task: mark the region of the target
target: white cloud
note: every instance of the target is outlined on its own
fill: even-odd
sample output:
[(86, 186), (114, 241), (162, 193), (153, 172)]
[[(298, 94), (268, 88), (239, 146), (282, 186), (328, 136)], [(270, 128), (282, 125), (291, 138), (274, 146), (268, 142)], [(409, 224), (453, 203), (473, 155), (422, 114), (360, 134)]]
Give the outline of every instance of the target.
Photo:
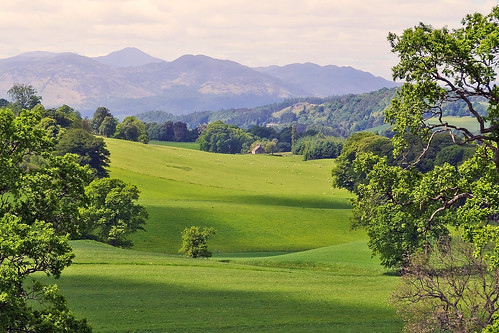
[(237, 61), (243, 64), (254, 66), (310, 61), (320, 64), (349, 65), (389, 78), (390, 68), (396, 61), (389, 48), (386, 37), (389, 31), (399, 33), (421, 21), (438, 26), (457, 27), (461, 19), (468, 13), (475, 12), (488, 13), (499, 1), (485, 0), (422, 0), (418, 1), (376, 0), (367, 3), (356, 0), (310, 0), (304, 1), (282, 0), (203, 0), (181, 1), (147, 0), (2, 0), (2, 10), (0, 14), (0, 28), (3, 33), (0, 43), (0, 59), (26, 51), (43, 50), (58, 52), (71, 51), (90, 56), (102, 55), (129, 46), (135, 46), (154, 56), (170, 60), (187, 53), (200, 54)]

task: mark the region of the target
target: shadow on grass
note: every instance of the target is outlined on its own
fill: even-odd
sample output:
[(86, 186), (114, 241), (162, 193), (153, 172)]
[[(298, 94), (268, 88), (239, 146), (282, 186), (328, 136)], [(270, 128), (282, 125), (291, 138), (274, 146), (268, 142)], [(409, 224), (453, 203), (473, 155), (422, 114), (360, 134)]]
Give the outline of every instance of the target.
[(345, 199), (337, 200), (333, 200), (329, 197), (319, 198), (316, 196), (308, 198), (304, 197), (295, 198), (289, 197), (285, 197), (274, 195), (240, 195), (238, 196), (231, 196), (227, 201), (239, 202), (247, 204), (294, 207), (299, 208), (333, 209), (351, 209), (352, 207), (350, 203)]
[[(370, 296), (359, 297), (358, 293), (353, 301), (347, 301), (326, 295), (312, 299), (303, 296), (303, 291), (296, 290), (302, 294), (297, 297), (292, 288), (286, 292), (270, 290), (258, 291), (249, 291), (242, 276), (240, 290), (226, 290), (222, 284), (218, 288), (196, 287), (196, 280), (203, 281), (210, 278), (202, 275), (193, 275), (189, 280), (190, 285), (173, 281), (167, 278), (161, 282), (154, 282), (159, 277), (145, 275), (140, 278), (128, 278), (125, 272), (121, 278), (93, 275), (90, 270), (81, 274), (74, 272), (57, 281), (69, 304), (79, 317), (86, 317), (96, 332), (261, 332), (398, 332), (403, 325), (396, 317), (394, 310), (382, 305), (367, 304)], [(256, 283), (250, 279), (249, 284)]]

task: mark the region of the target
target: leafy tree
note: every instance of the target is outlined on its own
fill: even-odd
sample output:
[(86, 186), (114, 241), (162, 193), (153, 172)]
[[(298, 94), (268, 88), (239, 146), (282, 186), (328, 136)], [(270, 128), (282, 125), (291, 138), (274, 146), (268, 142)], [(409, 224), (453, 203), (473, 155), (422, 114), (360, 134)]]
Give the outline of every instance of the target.
[(262, 139), (267, 138), (265, 139), (271, 140), (275, 138), (277, 138), (277, 133), (275, 129), (271, 127), (259, 126), (254, 126), (250, 128), (249, 132), (256, 137), (258, 137)]
[(114, 137), (121, 139), (138, 142), (147, 143), (149, 140), (146, 129), (145, 125), (137, 118), (132, 116), (127, 116), (123, 121), (123, 122), (118, 124), (116, 130)]
[(105, 107), (98, 107), (95, 111), (92, 118), (91, 123), (92, 128), (94, 133), (99, 133), (99, 129), (101, 126), (106, 117), (114, 118), (109, 109)]
[(106, 137), (111, 137), (115, 134), (118, 122), (117, 119), (111, 116), (106, 116), (101, 123), (98, 129), (97, 134)]
[(64, 105), (56, 109), (48, 109), (44, 111), (43, 116), (49, 118), (54, 119), (57, 125), (63, 128), (82, 128), (82, 121), (81, 114), (70, 107), (66, 105)]
[(199, 137), (197, 141), (200, 145), (201, 150), (218, 153), (226, 153), (230, 154), (243, 153), (247, 152), (254, 141), (254, 139), (252, 135), (233, 125), (227, 125), (220, 121), (216, 121), (208, 125), (206, 129)]
[[(73, 255), (67, 237), (78, 235), (80, 231), (78, 207), (85, 202), (84, 187), (90, 180), (91, 172), (76, 162), (74, 154), (56, 158), (49, 153), (54, 141), (40, 125), (42, 111), (38, 108), (31, 111), (23, 110), (17, 117), (12, 110), (5, 108), (0, 111), (0, 201), (0, 332), (91, 332), (85, 320), (77, 320), (54, 284), (48, 287), (32, 281), (28, 278), (37, 272), (58, 278), (65, 267), (70, 266)], [(23, 161), (29, 156), (38, 156), (41, 162), (33, 169), (23, 167)]]
[(1, 98), (0, 99), (0, 107), (5, 107), (9, 105), (9, 101), (5, 99)]
[[(387, 36), (393, 52), (399, 55), (400, 61), (393, 69), (393, 78), (406, 81), (385, 114), (386, 119), (394, 125), (396, 150), (400, 151), (406, 144), (404, 137), (406, 130), (424, 138), (430, 143), (437, 132), (448, 132), (456, 143), (471, 142), (478, 142), (494, 152), (494, 162), (499, 170), (499, 92), (495, 83), (498, 63), (497, 42), (499, 7), (494, 7), (489, 15), (476, 14), (468, 15), (463, 19), (461, 28), (451, 30), (446, 27), (440, 29), (421, 23), (413, 28), (405, 30), (401, 36), (391, 33)], [(456, 101), (463, 101), (467, 107), (467, 112), (474, 117), (479, 127), (478, 133), (442, 118), (444, 103)], [(489, 104), (485, 113), (478, 112), (471, 99), (478, 96), (482, 98)], [(460, 140), (454, 133), (459, 132), (464, 139)]]
[(178, 142), (186, 142), (188, 138), (188, 130), (186, 124), (181, 122), (177, 122), (173, 124), (174, 136), (174, 140)]
[(180, 249), (179, 248), (179, 253), (185, 253), (189, 257), (193, 258), (204, 257), (211, 257), (212, 253), (208, 250), (207, 243), (208, 239), (215, 234), (216, 230), (213, 228), (208, 228), (204, 227), (202, 231), (199, 226), (192, 226), (188, 228), (185, 228), (182, 233), (182, 245)]
[(37, 105), (41, 103), (42, 97), (36, 95), (37, 93), (36, 89), (32, 86), (21, 83), (17, 83), (7, 91), (13, 102), (15, 110), (18, 114), (22, 109), (32, 109)]
[(332, 171), (332, 177), (333, 185), (337, 187), (344, 188), (354, 193), (358, 193), (358, 185), (366, 181), (366, 174), (362, 172), (354, 167), (354, 161), (360, 153), (371, 153), (378, 156), (387, 156), (389, 165), (393, 165), (393, 159), (390, 157), (393, 151), (393, 147), (389, 139), (382, 137), (370, 132), (360, 132), (352, 135), (346, 140), (339, 156), (335, 161), (335, 164)]
[(332, 137), (327, 137), (320, 135), (313, 136), (306, 136), (298, 139), (293, 148), (293, 153), (303, 155), (304, 160), (320, 159), (329, 158), (335, 158), (339, 156), (341, 152), (342, 148), (342, 143), (339, 139)]
[(67, 153), (75, 154), (79, 156), (79, 161), (80, 165), (89, 165), (95, 172), (96, 176), (100, 178), (108, 176), (108, 172), (106, 169), (109, 165), (109, 158), (110, 154), (103, 139), (95, 137), (95, 136), (82, 129), (71, 129), (64, 132), (61, 137), (55, 148), (56, 155), (64, 155)]
[[(460, 28), (451, 30), (446, 27), (437, 29), (422, 23), (399, 36), (391, 33), (388, 38), (393, 52), (398, 54), (400, 61), (393, 69), (394, 78), (406, 80), (384, 117), (394, 125), (395, 134), (393, 140), (395, 153), (399, 153), (408, 146), (407, 133), (423, 139), (425, 143), (418, 157), (404, 167), (389, 165), (386, 158), (367, 153), (357, 155), (353, 166), (366, 175), (366, 180), (357, 187), (358, 194), (354, 200), (354, 224), (365, 227), (369, 236), (369, 245), (373, 253), (380, 256), (382, 264), (388, 267), (410, 268), (416, 252), (422, 249), (433, 251), (440, 241), (448, 237), (450, 228), (455, 227), (461, 232), (464, 240), (474, 245), (474, 258), (482, 258), (494, 277), (499, 269), (499, 228), (497, 223), (499, 214), (499, 92), (495, 83), (499, 63), (497, 49), (499, 45), (499, 7), (494, 7), (489, 15), (473, 14), (465, 17)], [(440, 133), (447, 133), (455, 144), (472, 142), (477, 144), (474, 156), (457, 166), (446, 163), (424, 173), (415, 168)], [(479, 131), (475, 133), (469, 128), (447, 121), (442, 117), (444, 103), (458, 100), (463, 101), (479, 126)], [(454, 298), (453, 304), (462, 304), (462, 313), (472, 315), (478, 310), (474, 305), (480, 298), (476, 292), (468, 292), (464, 301)], [(462, 316), (448, 303), (440, 308), (444, 311), (438, 315), (446, 320), (437, 323), (438, 330), (454, 329), (446, 323)], [(489, 104), (485, 113), (476, 109), (471, 99), (478, 96), (482, 98)], [(435, 316), (420, 312), (417, 319), (420, 324), (435, 322)], [(497, 295), (487, 305), (491, 310), (486, 316), (497, 318)], [(424, 287), (430, 280), (425, 276), (415, 275), (413, 282)], [(450, 290), (457, 281), (440, 279), (441, 287)], [(465, 265), (446, 267), (454, 274), (460, 274)], [(497, 283), (490, 288), (480, 285), (481, 291), (497, 293)], [(417, 304), (421, 299), (421, 294), (410, 293), (411, 302)], [(476, 268), (469, 279), (480, 279), (481, 269)], [(472, 323), (471, 330), (478, 326)], [(436, 306), (441, 303), (429, 303)]]
[(119, 179), (114, 179), (104, 178), (94, 180), (85, 190), (89, 200), (89, 205), (81, 210), (81, 214), (86, 224), (86, 231), (85, 236), (115, 246), (124, 247), (128, 247), (132, 246), (132, 242), (128, 238), (129, 235), (139, 230), (144, 230), (144, 225), (148, 217), (148, 213), (144, 207), (136, 203), (139, 197), (139, 191), (135, 185), (126, 183)]
[(271, 153), (273, 155), (277, 150), (277, 139), (273, 139), (272, 141), (269, 141), (266, 143), (264, 148), (267, 153)]

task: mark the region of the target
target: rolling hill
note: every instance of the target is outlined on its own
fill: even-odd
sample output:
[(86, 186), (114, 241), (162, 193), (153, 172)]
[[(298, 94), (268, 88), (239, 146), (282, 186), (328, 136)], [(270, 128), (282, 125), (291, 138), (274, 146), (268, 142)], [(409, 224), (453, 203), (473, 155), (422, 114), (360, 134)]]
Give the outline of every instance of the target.
[[(113, 139), (105, 139), (111, 154), (111, 176), (136, 184), (141, 192), (141, 203), (147, 207), (150, 217), (145, 231), (138, 232), (133, 238), (135, 245), (132, 249), (120, 249), (88, 240), (72, 241), (76, 256), (73, 265), (64, 270), (61, 278), (56, 281), (41, 275), (42, 282), (56, 282), (78, 317), (85, 317), (96, 332), (302, 332), (306, 331), (323, 332), (400, 332), (402, 324), (387, 301), (399, 280), (380, 266), (378, 260), (370, 258), (364, 231), (351, 231), (349, 227), (350, 208), (347, 191), (332, 189), (328, 179), (333, 160), (304, 161), (297, 156), (230, 155), (217, 154), (179, 147), (149, 145)], [(175, 254), (180, 245), (180, 231), (189, 225), (214, 226), (218, 232), (209, 242), (209, 248), (215, 252), (212, 260), (190, 259)]]

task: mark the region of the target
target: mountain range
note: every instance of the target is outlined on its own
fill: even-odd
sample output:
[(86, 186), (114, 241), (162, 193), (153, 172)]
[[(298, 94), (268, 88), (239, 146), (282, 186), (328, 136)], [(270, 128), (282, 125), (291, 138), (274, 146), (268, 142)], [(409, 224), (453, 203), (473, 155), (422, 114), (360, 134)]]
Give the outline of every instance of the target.
[(396, 87), (395, 83), (351, 67), (321, 66), (311, 63), (251, 68), (233, 61), (216, 59), (202, 55), (184, 55), (170, 62), (153, 57), (135, 48), (127, 48), (99, 57), (88, 57), (72, 53), (30, 52), (0, 60), (0, 97), (8, 99), (7, 92), (16, 82), (32, 85), (42, 97), (42, 101), (45, 107), (54, 107), (66, 104), (81, 112), (85, 116), (91, 116), (97, 107), (106, 105), (118, 118), (147, 111), (159, 110), (177, 114), (184, 114), (200, 111), (230, 108), (252, 107), (279, 102), (287, 98), (300, 97), (321, 97), (373, 91), (386, 87)]

